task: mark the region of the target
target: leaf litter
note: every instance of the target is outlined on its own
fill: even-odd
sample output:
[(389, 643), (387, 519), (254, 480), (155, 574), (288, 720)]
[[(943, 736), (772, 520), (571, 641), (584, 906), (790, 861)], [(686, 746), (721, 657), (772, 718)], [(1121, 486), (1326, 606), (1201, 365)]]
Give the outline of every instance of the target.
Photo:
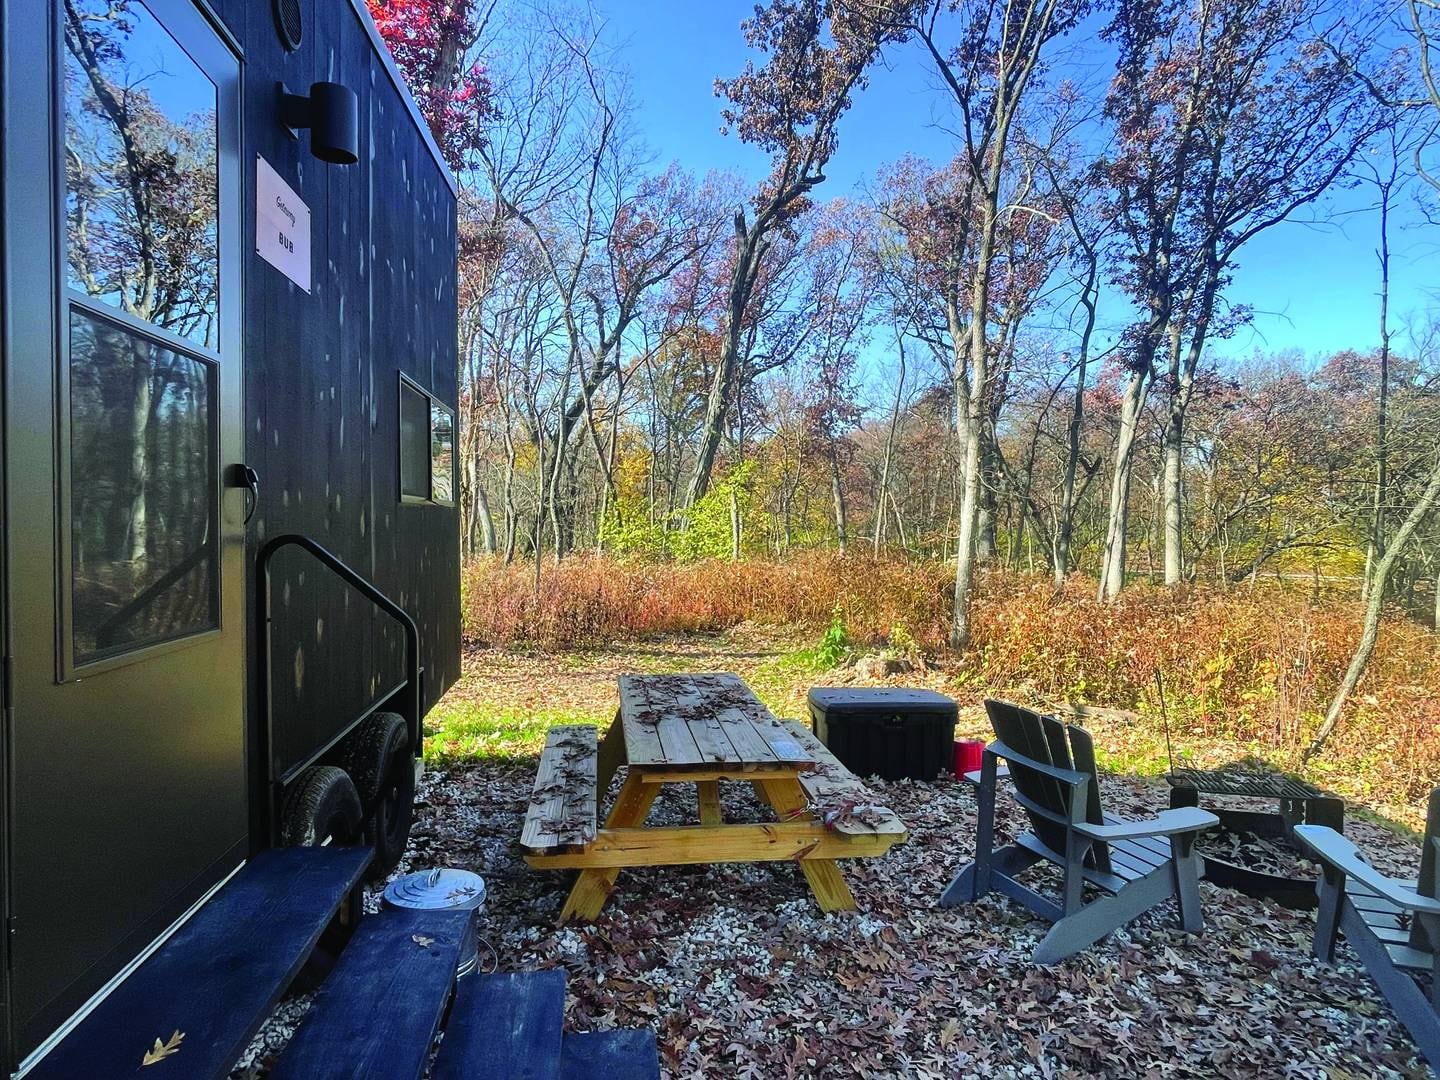
[[(973, 855), (976, 808), (971, 786), (943, 776), (936, 784), (866, 780), (878, 802), (896, 812), (909, 828), (909, 841), (880, 858), (841, 862), (860, 909), (827, 915), (817, 908), (797, 867), (784, 863), (626, 869), (596, 924), (555, 926), (570, 881), (565, 873), (531, 871), (515, 847), (534, 781), (535, 757), (516, 757), (431, 771), (423, 781), (409, 848), (395, 875), (442, 865), (472, 870), (485, 877), (488, 897), (480, 931), (499, 953), (501, 970), (566, 969), (566, 1030), (646, 1026), (656, 1029), (666, 1079), (949, 1080), (964, 1076), (1023, 1077), (1422, 1078), (1430, 1073), (1349, 947), (1341, 945), (1335, 966), (1321, 965), (1309, 952), (1315, 916), (1201, 882), (1206, 929), (1193, 936), (1176, 929), (1172, 905), (1164, 904), (1070, 961), (1046, 969), (1029, 961), (1047, 925), (998, 895), (948, 910), (935, 902), (957, 867)], [(1383, 873), (1414, 877), (1419, 847), (1357, 814), (1345, 828)], [(284, 1000), (232, 1075), (247, 1080), (265, 1075), (314, 995)], [(1160, 779), (1106, 775), (1101, 779), (1108, 810), (1123, 816), (1145, 816), (1167, 807), (1167, 789)], [(1310, 870), (1305, 860), (1256, 846), (1244, 835), (1219, 839), (1232, 861), (1294, 873)], [(593, 670), (560, 678), (557, 690), (585, 709), (614, 691)], [(668, 786), (652, 810), (651, 824), (694, 823), (694, 794)], [(766, 820), (769, 813), (744, 785), (720, 785), (727, 820)], [(1000, 843), (1026, 826), (1019, 809), (1001, 799), (997, 824)], [(1059, 876), (1042, 867), (1031, 876), (1053, 888)], [(515, 692), (545, 681), (516, 673)], [(379, 909), (379, 885), (366, 899), (368, 912)]]

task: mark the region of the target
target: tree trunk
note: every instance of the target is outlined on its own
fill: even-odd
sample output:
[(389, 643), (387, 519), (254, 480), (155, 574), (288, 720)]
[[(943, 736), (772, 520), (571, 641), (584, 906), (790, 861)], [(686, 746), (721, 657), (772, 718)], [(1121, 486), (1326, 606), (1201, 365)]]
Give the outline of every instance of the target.
[(730, 405), (735, 396), (735, 385), (739, 364), (743, 323), (761, 261), (768, 247), (758, 223), (755, 228), (748, 228), (743, 213), (736, 213), (734, 224), (737, 244), (736, 260), (731, 279), (727, 305), (726, 332), (720, 358), (707, 393), (705, 415), (701, 426), (700, 441), (684, 504), (687, 508), (695, 505), (709, 489), (716, 457), (721, 443)]
[(149, 438), (153, 392), (152, 379), (154, 367), (149, 346), (142, 344), (137, 337), (132, 348), (133, 371), (131, 385), (129, 436), (130, 440), (130, 479), (133, 486), (130, 493), (125, 559), (133, 564), (142, 564), (147, 559), (149, 535), (147, 516), (150, 483), (149, 466)]
[(1379, 255), (1381, 278), (1379, 317), (1380, 339), (1379, 377), (1376, 430), (1376, 478), (1372, 514), (1372, 524), (1366, 560), (1366, 579), (1361, 588), (1367, 600), (1372, 583), (1373, 564), (1376, 555), (1385, 545), (1385, 512), (1388, 493), (1388, 410), (1391, 338), (1388, 320), (1389, 260), (1388, 237), (1389, 185), (1382, 185), (1380, 212), (1380, 246)]
[(474, 488), (474, 499), (476, 511), (480, 526), (484, 553), (488, 555), (493, 555), (497, 548), (496, 528), (486, 492), (483, 484), (477, 482)]
[[(905, 529), (904, 520), (892, 490), (888, 495), (890, 508), (894, 518), (902, 549), (908, 553), (910, 544)], [(1440, 618), (1440, 589), (1437, 589), (1437, 618)]]
[(1147, 359), (1143, 366), (1132, 372), (1122, 398), (1119, 430), (1117, 439), (1106, 535), (1098, 593), (1101, 600), (1108, 601), (1118, 596), (1124, 585), (1126, 568), (1126, 551), (1130, 492), (1133, 468), (1134, 447), (1150, 381), (1150, 367)]
[(1076, 500), (1075, 495), (1076, 475), (1079, 463), (1089, 349), (1098, 313), (1094, 294), (1099, 264), (1092, 258), (1082, 301), (1086, 313), (1077, 363), (1076, 384), (1067, 431), (1066, 459), (1053, 563), (1054, 581), (1057, 589), (1062, 586), (1071, 569)]
[(829, 456), (830, 475), (838, 551), (842, 555), (846, 554), (848, 541), (847, 510), (843, 483), (838, 461), (838, 453), (833, 444)]
[(1169, 329), (1169, 388), (1171, 395), (1162, 438), (1163, 468), (1161, 483), (1161, 516), (1163, 524), (1163, 547), (1164, 581), (1167, 586), (1180, 585), (1184, 574), (1182, 543), (1183, 494), (1182, 487), (1182, 459), (1184, 414), (1188, 399), (1188, 388), (1193, 385), (1193, 372), (1182, 370), (1181, 359), (1182, 330), (1176, 322)]
[(1340, 685), (1327, 711), (1325, 719), (1303, 756), (1303, 761), (1307, 763), (1320, 752), (1337, 725), (1345, 705), (1362, 677), (1376, 645), (1388, 575), (1417, 527), (1430, 511), (1440, 494), (1440, 456), (1436, 457), (1421, 497), (1378, 558), (1368, 600), (1359, 643)]
[(906, 362), (903, 341), (897, 333), (897, 343), (899, 354), (899, 369), (890, 422), (888, 427), (877, 499), (873, 541), (874, 555), (879, 555), (885, 538), (886, 500), (889, 493), (889, 481), (903, 396), (903, 390), (906, 374)]
[(979, 431), (983, 418), (975, 413), (972, 405), (969, 428), (965, 435), (962, 469), (963, 484), (961, 501), (953, 616), (950, 641), (953, 648), (962, 648), (968, 643), (971, 631), (969, 605), (972, 592), (979, 510), (981, 460)]
[(997, 502), (996, 495), (999, 485), (999, 479), (993, 428), (987, 417), (981, 447), (981, 482), (979, 497), (978, 519), (976, 529), (976, 562), (980, 565), (990, 565), (996, 560), (998, 548), (997, 539)]
[[(965, 395), (957, 394), (957, 426), (961, 434), (962, 454), (962, 487), (952, 623), (950, 641), (953, 648), (962, 648), (969, 642), (971, 631), (969, 606), (973, 588), (982, 477), (982, 444), (988, 411), (988, 344), (986, 340), (986, 325), (988, 321), (988, 291), (997, 215), (996, 199), (989, 199), (985, 208), (985, 217), (973, 282), (968, 345), (968, 378), (964, 380)], [(957, 359), (957, 391), (967, 363), (962, 353)]]

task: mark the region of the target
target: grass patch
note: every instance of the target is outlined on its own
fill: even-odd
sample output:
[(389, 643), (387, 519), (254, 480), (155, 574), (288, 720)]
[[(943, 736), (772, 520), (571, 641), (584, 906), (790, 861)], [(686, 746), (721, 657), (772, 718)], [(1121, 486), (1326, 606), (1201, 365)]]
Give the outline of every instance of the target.
[(461, 700), (453, 702), (442, 701), (427, 718), (424, 751), (427, 765), (443, 767), (459, 763), (481, 763), (537, 758), (544, 746), (546, 733), (552, 726), (572, 724), (603, 724), (609, 719), (602, 714), (576, 710), (546, 710), (530, 711), (494, 708), (472, 701)]

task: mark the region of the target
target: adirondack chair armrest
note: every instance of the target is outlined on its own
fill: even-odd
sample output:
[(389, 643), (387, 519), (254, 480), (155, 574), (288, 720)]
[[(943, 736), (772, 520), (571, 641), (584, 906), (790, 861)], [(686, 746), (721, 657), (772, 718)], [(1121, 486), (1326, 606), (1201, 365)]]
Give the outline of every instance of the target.
[[(983, 770), (974, 770), (964, 774), (964, 780), (977, 786), (981, 783), (983, 776)], [(998, 766), (996, 774), (997, 780), (1009, 777), (1009, 768), (1006, 766)]]
[(1419, 894), (1410, 883), (1388, 877), (1366, 862), (1355, 844), (1341, 834), (1326, 826), (1302, 824), (1295, 826), (1295, 833), (1321, 861), (1353, 878), (1390, 902), (1405, 909), (1426, 915), (1440, 915), (1440, 901)]
[(1085, 822), (1076, 823), (1071, 827), (1081, 835), (1096, 841), (1114, 842), (1203, 831), (1219, 824), (1219, 818), (1212, 813), (1195, 807), (1183, 807), (1162, 811), (1153, 818), (1102, 825), (1096, 825)]
[(999, 739), (987, 745), (986, 751), (1006, 761), (1012, 766), (1021, 766), (1035, 771), (1074, 788), (1090, 780), (1089, 775), (1075, 770), (1062, 768), (1031, 758), (1012, 749)]

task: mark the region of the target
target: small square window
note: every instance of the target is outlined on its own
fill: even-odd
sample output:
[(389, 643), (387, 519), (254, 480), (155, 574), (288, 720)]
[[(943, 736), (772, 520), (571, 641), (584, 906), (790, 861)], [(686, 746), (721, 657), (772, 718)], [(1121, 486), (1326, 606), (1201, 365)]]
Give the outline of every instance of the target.
[(402, 375), (400, 380), (399, 445), (401, 502), (429, 502), (450, 506), (454, 506), (454, 416), (451, 410)]
[(400, 483), (402, 500), (430, 500), (429, 434), (430, 409), (428, 396), (405, 380), (400, 383)]
[(453, 417), (449, 410), (432, 399), (430, 409), (430, 443), (431, 501), (447, 505), (453, 505), (454, 433)]

